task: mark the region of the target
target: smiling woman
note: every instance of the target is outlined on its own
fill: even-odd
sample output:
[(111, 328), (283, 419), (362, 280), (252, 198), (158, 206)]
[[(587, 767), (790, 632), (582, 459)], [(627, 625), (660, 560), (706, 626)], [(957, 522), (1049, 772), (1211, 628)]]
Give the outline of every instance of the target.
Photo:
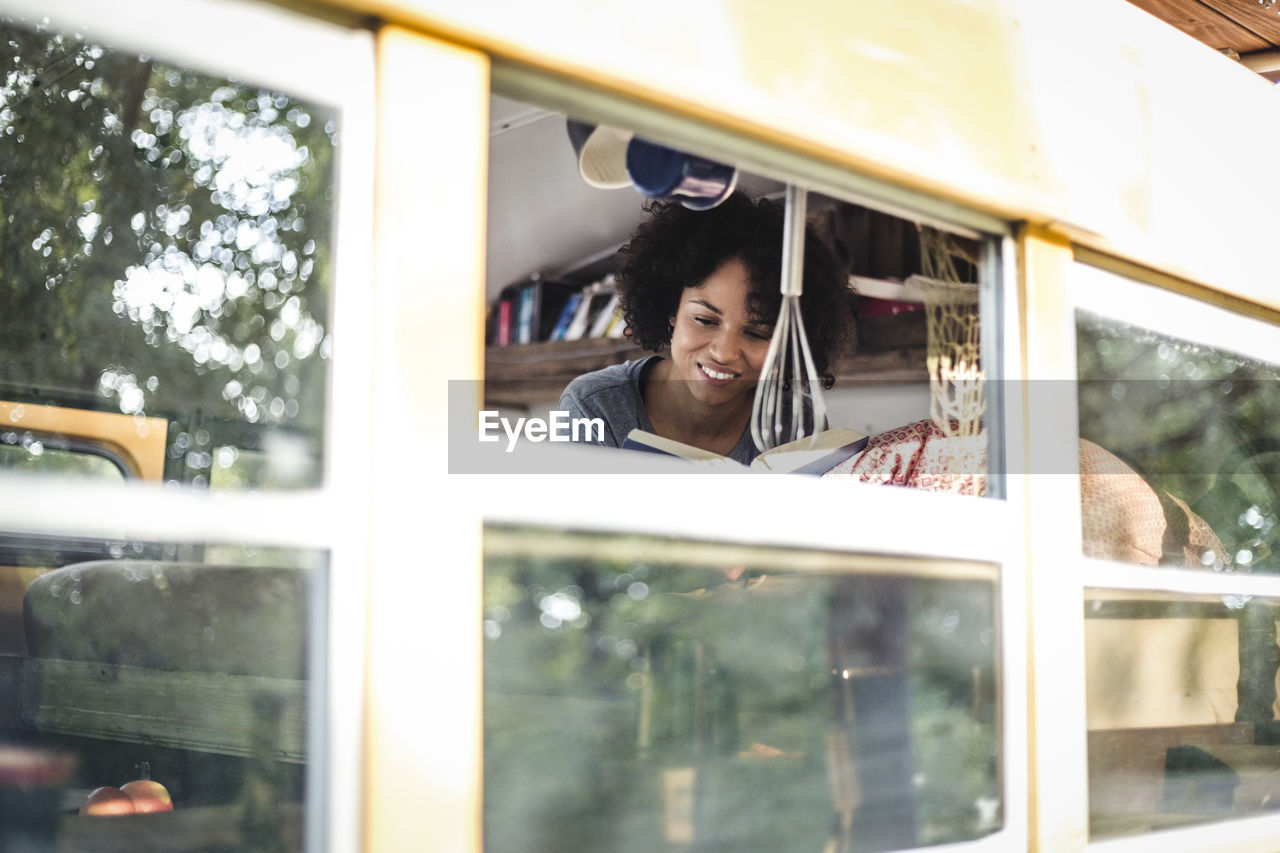
[[(764, 363), (779, 305), (784, 210), (777, 202), (734, 195), (713, 210), (695, 211), (676, 203), (656, 204), (621, 253), (617, 285), (628, 337), (646, 349), (663, 353), (579, 376), (566, 388), (558, 407), (576, 417), (599, 417), (607, 424), (602, 444), (622, 447), (630, 430), (638, 428), (748, 464), (759, 452), (748, 429), (756, 383)], [(827, 388), (834, 383), (833, 365), (851, 336), (852, 299), (836, 257), (812, 226), (807, 229), (802, 308), (817, 370)]]

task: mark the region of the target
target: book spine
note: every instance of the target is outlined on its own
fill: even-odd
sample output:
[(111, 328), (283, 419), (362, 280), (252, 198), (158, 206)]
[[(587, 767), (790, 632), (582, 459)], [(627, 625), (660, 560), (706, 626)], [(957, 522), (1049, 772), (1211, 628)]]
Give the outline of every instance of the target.
[(515, 342), (521, 344), (533, 343), (535, 337), (537, 325), (537, 312), (540, 283), (535, 282), (521, 288), (518, 293), (519, 307), (516, 327)]
[(528, 285), (522, 290), (523, 306), (521, 343), (527, 344), (533, 342), (537, 339), (538, 319), (538, 310), (540, 302), (540, 288), (535, 285)]
[(595, 292), (594, 285), (588, 285), (582, 289), (575, 313), (563, 337), (564, 340), (577, 340), (583, 337), (587, 329), (591, 304)]
[(618, 306), (619, 299), (617, 294), (613, 294), (609, 299), (597, 317), (595, 322), (590, 330), (589, 337), (594, 338), (602, 338), (614, 319)]
[(557, 322), (548, 339), (554, 341), (564, 340), (571, 322), (576, 315), (577, 309), (582, 297), (581, 292), (570, 295), (559, 315)]
[(605, 335), (611, 339), (621, 339), (625, 336), (626, 328), (626, 322), (620, 307), (615, 310), (613, 319)]
[(502, 298), (497, 307), (498, 314), (497, 319), (496, 346), (508, 346), (511, 342), (512, 318), (512, 301), (508, 298)]

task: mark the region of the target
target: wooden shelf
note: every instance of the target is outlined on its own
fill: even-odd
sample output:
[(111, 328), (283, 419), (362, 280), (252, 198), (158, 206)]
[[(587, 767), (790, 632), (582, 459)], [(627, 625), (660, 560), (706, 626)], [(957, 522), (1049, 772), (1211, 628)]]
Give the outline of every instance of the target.
[[(594, 370), (642, 357), (646, 352), (628, 341), (615, 339), (584, 339), (487, 348), (486, 352), (484, 406), (518, 408), (555, 403), (564, 387), (575, 377)], [(837, 370), (836, 389), (876, 385), (927, 383), (923, 315), (917, 312), (858, 320), (859, 351), (841, 361)]]

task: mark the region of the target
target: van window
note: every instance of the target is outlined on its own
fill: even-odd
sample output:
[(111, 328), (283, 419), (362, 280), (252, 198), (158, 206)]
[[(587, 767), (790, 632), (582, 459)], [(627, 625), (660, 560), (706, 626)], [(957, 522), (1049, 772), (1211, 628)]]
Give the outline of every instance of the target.
[(487, 851), (731, 849), (735, 850), (828, 849), (892, 850), (978, 838), (1002, 826), (994, 567), (766, 549), (636, 536), (602, 536), (490, 525), (485, 538), (484, 612), (485, 828)]
[[(657, 264), (650, 254), (628, 267), (628, 247), (662, 245), (656, 238), (635, 239), (638, 227), (652, 219), (655, 203), (692, 211), (682, 222), (689, 227), (722, 214), (744, 199), (785, 204), (788, 182), (719, 160), (704, 150), (690, 152), (648, 139), (641, 133), (494, 95), (491, 108), (486, 300), (488, 313), (483, 402), (492, 426), (488, 455), (454, 469), (498, 473), (515, 471), (512, 453), (554, 443), (558, 436), (514, 433), (510, 443), (497, 425), (564, 420), (561, 436), (602, 435), (605, 445), (622, 446), (633, 424), (581, 428), (568, 420), (562, 394), (573, 379), (595, 371), (628, 369), (650, 377), (658, 358), (671, 359), (665, 307), (647, 311), (662, 322), (635, 311), (623, 316), (622, 286), (641, 280), (644, 264)], [(972, 494), (986, 493), (990, 426), (999, 420), (987, 402), (1000, 386), (984, 373), (983, 346), (993, 344), (997, 329), (980, 330), (982, 295), (998, 289), (997, 253), (987, 251), (994, 239), (884, 212), (870, 204), (843, 199), (836, 190), (806, 189), (805, 208), (811, 229), (805, 243), (825, 244), (848, 301), (816, 298), (804, 322), (806, 341), (815, 355), (832, 356), (821, 373), (828, 424), (873, 437), (867, 453), (854, 460), (833, 461), (819, 472), (834, 477)], [(655, 149), (711, 176), (665, 193), (637, 163)], [(593, 473), (614, 469), (596, 453), (519, 470)], [(843, 347), (823, 347), (836, 315), (853, 330)], [(778, 261), (774, 270), (751, 285), (776, 296), (782, 282)], [(450, 430), (474, 444), (478, 427), (474, 421), (456, 420)], [(786, 400), (764, 411), (786, 411), (802, 382), (781, 382)], [(743, 215), (733, 221), (738, 232), (756, 233), (762, 226)], [(670, 301), (668, 293), (643, 288), (645, 299)], [(901, 477), (903, 471), (938, 472), (940, 476)], [(752, 454), (739, 443), (737, 461)], [(804, 264), (820, 267), (807, 252)], [(753, 379), (745, 396), (755, 398)]]
[[(225, 849), (302, 850), (308, 829), (307, 804), (317, 802), (310, 771), (324, 726), (318, 674), (324, 671), (323, 625), (313, 615), (326, 611), (328, 555), (314, 550), (260, 548), (248, 543), (207, 553), (202, 543), (135, 543), (124, 545), (124, 556), (82, 560), (24, 577), (24, 588), (0, 591), (19, 596), (22, 618), (0, 609), (0, 638), (12, 629), (22, 654), (0, 654), (0, 668), (24, 689), (4, 691), (0, 715), (7, 742), (25, 747), (6, 755), (9, 762), (35, 762), (56, 756), (60, 774), (37, 777), (48, 805), (8, 818), (0, 837), (48, 839), (48, 845), (92, 850), (134, 843), (153, 821), (119, 823), (91, 816), (112, 813), (100, 790), (144, 779), (159, 785), (175, 818), (170, 830), (174, 848), (202, 847), (213, 832)], [(167, 551), (190, 555), (179, 560), (139, 556)]]
[[(1217, 571), (1273, 572), (1280, 563), (1280, 445), (1274, 428), (1280, 415), (1280, 364), (1275, 361), (1280, 331), (1263, 323), (1172, 294), (1141, 288), (1150, 314), (1165, 320), (1159, 327), (1105, 310), (1082, 309), (1077, 315), (1080, 437), (1087, 442), (1082, 451), (1085, 555), (1145, 564)], [(1130, 529), (1119, 529), (1121, 518), (1133, 521)]]
[[(157, 58), (112, 49), (84, 35), (64, 33), (54, 21), (5, 18), (0, 19), (7, 68), (0, 89), (0, 214), (6, 223), (0, 250), (0, 301), (0, 399), (101, 408), (171, 420), (166, 478), (204, 486), (209, 484), (215, 449), (231, 432), (287, 430), (302, 437), (306, 454), (320, 459), (327, 366), (334, 152), (339, 128), (334, 110), (243, 81), (202, 74)], [(315, 486), (321, 473), (318, 461), (302, 481), (276, 482), (279, 487)]]
[[(0, 470), (28, 473), (81, 477), (92, 479), (119, 482), (126, 477), (124, 463), (107, 449), (85, 444), (71, 446), (55, 437), (40, 437), (27, 433), (21, 434), (0, 434)], [(15, 440), (11, 442), (7, 440), (11, 435)]]
[[(127, 29), (107, 7), (75, 10), (92, 29), (73, 30), (66, 19), (0, 13), (0, 368), (0, 469), (9, 509), (0, 525), (0, 736), (5, 743), (0, 848), (326, 850), (327, 816), (347, 803), (327, 804), (329, 543), (339, 536), (314, 522), (328, 512), (311, 504), (290, 521), (290, 495), (205, 499), (215, 473), (253, 469), (218, 486), (279, 492), (322, 486), (329, 363), (338, 110), (254, 79), (259, 73), (302, 88), (308, 52), (321, 52), (347, 72), (352, 31), (276, 10), (189, 5), (164, 11), (162, 26), (128, 32), (129, 44), (154, 46), (155, 55), (100, 42), (102, 31)], [(262, 39), (288, 57), (261, 56), (223, 77), (226, 38)]]
[(1090, 828), (1095, 839), (1270, 812), (1276, 768), (1277, 660), (1275, 574), (1277, 567), (1280, 455), (1274, 432), (1280, 409), (1280, 366), (1275, 361), (1280, 330), (1264, 321), (1079, 264), (1073, 271), (1076, 305), (1083, 555), (1103, 562), (1083, 565)]

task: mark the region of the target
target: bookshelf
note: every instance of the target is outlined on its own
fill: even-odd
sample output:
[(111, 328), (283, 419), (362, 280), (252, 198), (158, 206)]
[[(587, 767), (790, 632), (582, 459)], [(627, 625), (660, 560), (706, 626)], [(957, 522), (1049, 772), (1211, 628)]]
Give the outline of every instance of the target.
[[(883, 385), (927, 384), (925, 319), (923, 310), (900, 310), (922, 300), (918, 288), (912, 294), (911, 281), (923, 272), (918, 224), (885, 213), (843, 202), (830, 202), (813, 213), (819, 229), (849, 263), (851, 287), (860, 294), (854, 353), (842, 360), (837, 369), (836, 389)], [(492, 345), (486, 349), (484, 402), (487, 407), (532, 408), (555, 404), (564, 387), (578, 375), (647, 354), (622, 337), (600, 338), (588, 330), (578, 339)], [(548, 281), (576, 282), (581, 286), (606, 280), (615, 270), (617, 246), (612, 246), (549, 276)], [(977, 243), (956, 237), (951, 256), (964, 281), (977, 282)], [(498, 303), (520, 286), (519, 282), (498, 293)], [(513, 321), (518, 314), (514, 305), (507, 311)], [(518, 341), (521, 336), (508, 334), (508, 341)], [(497, 334), (488, 335), (492, 344)]]
[[(625, 339), (589, 338), (571, 341), (554, 341), (486, 348), (484, 404), (491, 408), (525, 408), (555, 402), (563, 389), (573, 378), (593, 370), (644, 356), (646, 352)], [(923, 311), (857, 319), (857, 349), (841, 361), (837, 370), (836, 388), (927, 382)]]

